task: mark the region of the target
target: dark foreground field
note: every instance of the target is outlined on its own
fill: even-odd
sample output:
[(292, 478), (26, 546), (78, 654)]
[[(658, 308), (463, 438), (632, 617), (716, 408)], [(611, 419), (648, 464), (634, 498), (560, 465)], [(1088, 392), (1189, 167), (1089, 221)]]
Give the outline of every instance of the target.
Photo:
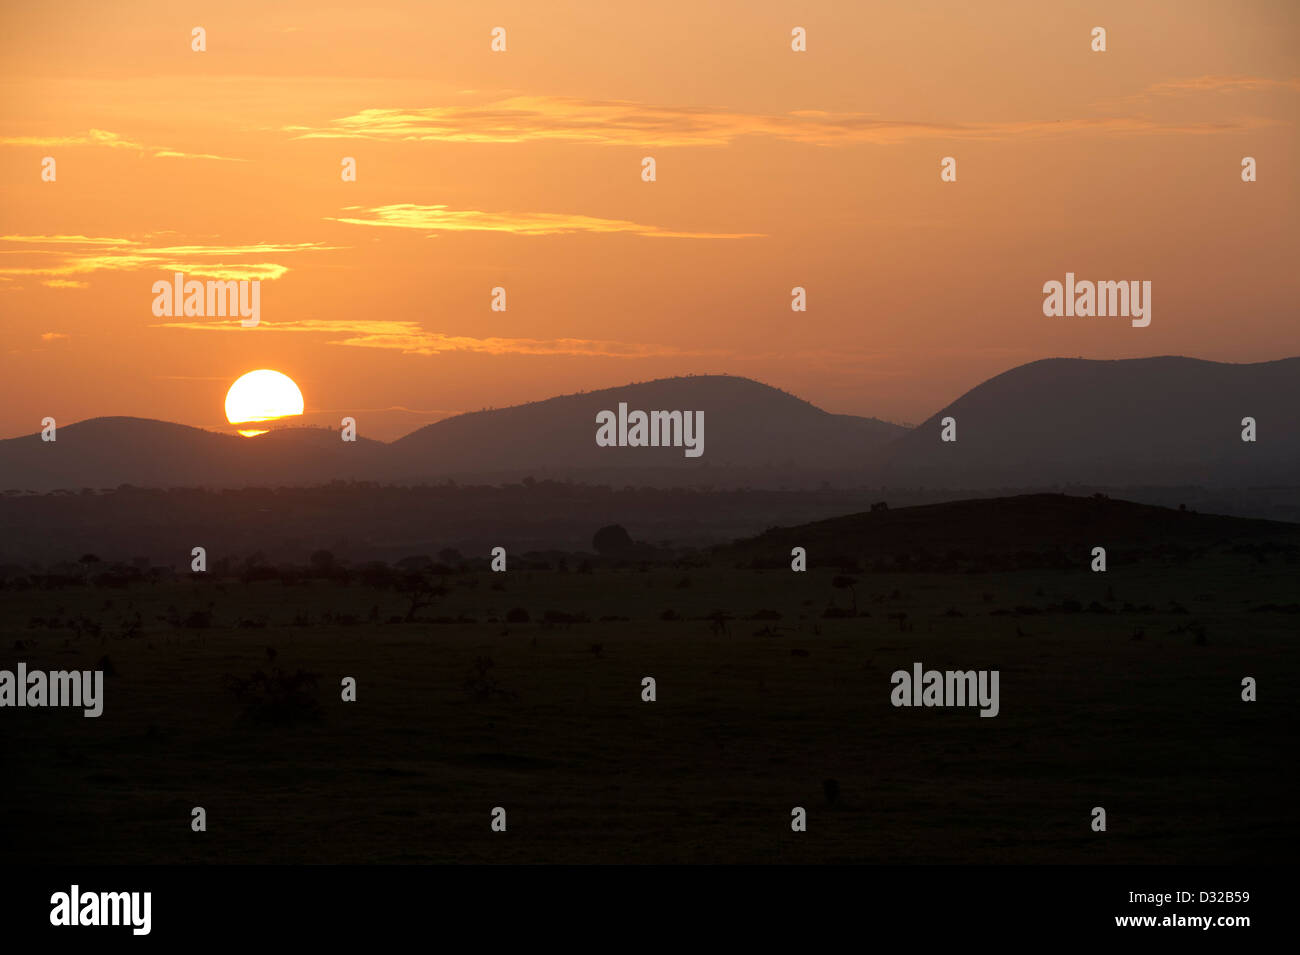
[[(95, 586), (8, 580), (3, 598), (0, 664), (48, 668), (111, 667), (102, 718), (67, 710), (0, 710), (0, 814), (5, 858), (34, 862), (1284, 862), (1296, 837), (1296, 550), (1223, 541), (1168, 554), (1139, 554), (1092, 574), (1085, 547), (1075, 567), (925, 572), (819, 566), (813, 553), (809, 572), (766, 568), (743, 548), (675, 564), (551, 561), (551, 570), (451, 568), (426, 578), (436, 590), (355, 574), (344, 580), (207, 578)], [(1000, 669), (1000, 715), (981, 719), (975, 709), (892, 708), (890, 674), (917, 661), (932, 669)], [(793, 806), (808, 809), (808, 832), (790, 831)], [(1241, 702), (1241, 679), (1258, 680), (1259, 702)], [(1092, 807), (1106, 807), (1108, 831), (1090, 831)], [(340, 701), (342, 678), (357, 679), (358, 702)], [(193, 806), (207, 809), (208, 831), (190, 831)], [(508, 831), (490, 831), (490, 810), (507, 809)], [(658, 701), (641, 702), (641, 679), (655, 677)], [(258, 670), (271, 682), (242, 686)]]

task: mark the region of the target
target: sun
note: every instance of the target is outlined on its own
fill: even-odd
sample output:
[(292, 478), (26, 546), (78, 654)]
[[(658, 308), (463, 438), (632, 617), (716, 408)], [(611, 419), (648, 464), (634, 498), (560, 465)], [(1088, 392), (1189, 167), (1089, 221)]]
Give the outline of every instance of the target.
[[(292, 379), (280, 372), (268, 369), (260, 369), (244, 374), (231, 385), (225, 400), (225, 410), (228, 421), (232, 424), (242, 424), (267, 421), (303, 414), (304, 402), (301, 391)], [(265, 433), (266, 429), (239, 429), (240, 435), (250, 437)]]

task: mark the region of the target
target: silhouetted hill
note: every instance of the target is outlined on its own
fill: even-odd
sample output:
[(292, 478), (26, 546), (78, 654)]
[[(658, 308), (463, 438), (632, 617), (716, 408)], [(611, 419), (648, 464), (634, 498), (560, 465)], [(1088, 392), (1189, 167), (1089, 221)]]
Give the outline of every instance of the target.
[(1033, 494), (1010, 497), (960, 501), (865, 512), (792, 527), (769, 529), (762, 534), (715, 550), (723, 558), (789, 568), (792, 547), (804, 547), (810, 564), (839, 562), (843, 559), (894, 562), (895, 566), (941, 570), (987, 569), (987, 562), (1005, 563), (1023, 555), (1035, 567), (1043, 554), (1060, 555), (1067, 562), (1086, 568), (1093, 546), (1104, 546), (1112, 562), (1120, 554), (1165, 552), (1233, 543), (1270, 544), (1300, 555), (1300, 524), (1196, 513), (1095, 496), (1081, 497), (1058, 494)]
[[(1300, 358), (1240, 365), (1167, 357), (1110, 361), (1053, 358), (1020, 366), (982, 383), (913, 430), (871, 418), (832, 414), (782, 391), (739, 376), (704, 376), (669, 378), (446, 418), (388, 444), (366, 439), (366, 415), (358, 415), (359, 440), (345, 444), (331, 428), (286, 428), (250, 439), (142, 418), (98, 418), (59, 428), (57, 442), (46, 444), (36, 435), (0, 441), (0, 490), (107, 488), (128, 484), (149, 487), (262, 487), (358, 480), (406, 484), (449, 480), (502, 484), (531, 477), (620, 486), (813, 487), (818, 485), (1007, 490), (1069, 485), (1240, 488), (1300, 485)], [(602, 447), (595, 444), (598, 411), (616, 412), (621, 402), (631, 411), (704, 411), (703, 455), (688, 458), (683, 447)], [(1241, 442), (1241, 420), (1249, 415), (1257, 421), (1258, 441)], [(942, 418), (956, 418), (957, 442), (941, 442)]]
[[(1179, 357), (1116, 360), (1050, 359), (1025, 364), (988, 380), (956, 400), (893, 444), (880, 477), (881, 483), (959, 487), (1044, 487), (1063, 483), (1244, 486), (1300, 483), (1300, 357), (1252, 364), (1226, 364)], [(1241, 441), (1242, 418), (1255, 417), (1259, 431), (1255, 444)], [(957, 441), (940, 441), (943, 417), (956, 418)]]
[[(669, 471), (688, 471), (699, 481), (726, 480), (730, 472), (812, 473), (861, 476), (877, 463), (882, 447), (906, 431), (903, 427), (871, 418), (832, 414), (794, 396), (746, 378), (729, 376), (694, 376), (663, 379), (498, 409), (460, 415), (431, 424), (393, 443), (393, 472), (405, 479), (432, 478), (447, 474), (495, 475), (506, 479), (524, 476), (580, 476), (594, 480), (619, 480), (654, 483), (647, 475)], [(597, 412), (616, 409), (624, 401), (630, 410), (704, 411), (704, 455), (688, 458), (681, 447), (598, 447), (595, 442)]]
[[(339, 479), (407, 483), (456, 479), (508, 481), (530, 476), (645, 485), (687, 483), (793, 485), (862, 478), (877, 462), (882, 448), (907, 429), (875, 419), (829, 413), (780, 390), (737, 376), (703, 376), (665, 379), (456, 416), (422, 428), (389, 445), (359, 436), (355, 444), (341, 442), (337, 430), (326, 428), (281, 428), (250, 439), (149, 419), (106, 416), (60, 427), (56, 442), (44, 443), (37, 434), (0, 442), (0, 489), (34, 490), (112, 488), (125, 483), (145, 487), (230, 487), (320, 484)], [(682, 447), (597, 447), (596, 412), (617, 409), (625, 401), (629, 411), (704, 411), (703, 456), (687, 458)], [(359, 435), (366, 433), (365, 415), (358, 415)]]
[(39, 434), (0, 441), (0, 488), (43, 491), (55, 489), (112, 488), (124, 484), (146, 487), (233, 487), (320, 483), (338, 479), (373, 476), (382, 444), (359, 439), (354, 446), (341, 442), (338, 433), (324, 429), (283, 429), (250, 439), (162, 421), (130, 417), (102, 417), (59, 427), (56, 442), (43, 442)]

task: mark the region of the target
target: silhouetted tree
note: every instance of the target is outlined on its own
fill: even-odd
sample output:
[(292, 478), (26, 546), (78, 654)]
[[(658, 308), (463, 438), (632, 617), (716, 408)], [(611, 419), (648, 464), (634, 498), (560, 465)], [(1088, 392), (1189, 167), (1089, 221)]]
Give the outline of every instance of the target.
[(632, 549), (633, 542), (627, 530), (620, 525), (608, 525), (598, 530), (593, 538), (593, 548), (602, 556), (616, 556)]
[(399, 580), (397, 584), (397, 590), (407, 596), (410, 602), (403, 622), (413, 622), (418, 611), (433, 604), (434, 600), (446, 594), (446, 588), (440, 585), (435, 585), (430, 578), (422, 574), (410, 574)]
[(336, 569), (336, 558), (329, 550), (320, 549), (312, 553), (309, 559), (313, 575), (321, 577), (331, 577)]

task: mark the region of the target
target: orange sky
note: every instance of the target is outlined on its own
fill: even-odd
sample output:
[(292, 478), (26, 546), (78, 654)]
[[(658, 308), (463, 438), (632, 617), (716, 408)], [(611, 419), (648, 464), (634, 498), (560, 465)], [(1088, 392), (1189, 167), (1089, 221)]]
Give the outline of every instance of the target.
[[(987, 377), (1036, 357), (1180, 355), (1250, 362), (1300, 354), (1297, 188), (1300, 3), (1278, 2), (775, 3), (765, 2), (320, 4), (220, 2), (5, 4), (0, 23), (0, 437), (35, 432), (46, 414), (62, 423), (121, 413), (222, 428), (226, 387), (251, 368), (278, 368), (302, 385), (310, 422), (356, 415), (363, 435), (388, 439), (441, 415), (676, 374), (730, 372), (781, 386), (829, 410), (916, 422)], [(178, 269), (193, 277), (261, 277), (261, 326), (241, 329), (238, 320), (154, 318), (152, 284)], [(1042, 285), (1069, 270), (1083, 278), (1151, 280), (1154, 321), (1144, 329), (1123, 320), (1044, 318)], [(957, 157), (958, 182), (940, 183), (939, 159)], [(808, 313), (790, 312), (790, 289), (808, 288)], [(808, 29), (808, 52), (790, 52), (791, 27)], [(489, 310), (491, 287), (507, 288), (508, 312)], [(1108, 29), (1108, 52), (1090, 52), (1092, 27)], [(358, 182), (340, 181), (341, 157), (357, 158)], [(1241, 182), (1240, 160), (1257, 158), (1259, 182)], [(190, 51), (191, 27), (207, 29), (207, 53)], [(507, 53), (490, 52), (492, 27), (506, 27)], [(656, 157), (658, 182), (641, 182), (641, 158)], [(57, 159), (57, 182), (41, 182), (41, 157)]]

